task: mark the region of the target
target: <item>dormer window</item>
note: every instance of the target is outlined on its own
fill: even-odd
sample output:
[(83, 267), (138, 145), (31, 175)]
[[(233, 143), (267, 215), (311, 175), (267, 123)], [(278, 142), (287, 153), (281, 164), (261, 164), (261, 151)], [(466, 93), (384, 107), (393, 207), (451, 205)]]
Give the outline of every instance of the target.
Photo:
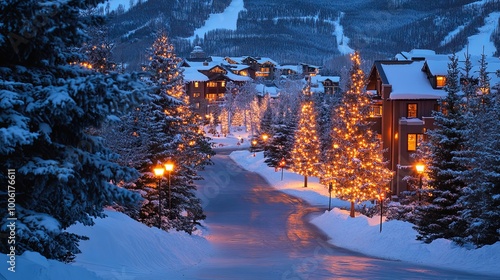
[(446, 77), (444, 76), (436, 76), (436, 86), (437, 88), (441, 88), (445, 86), (446, 84)]

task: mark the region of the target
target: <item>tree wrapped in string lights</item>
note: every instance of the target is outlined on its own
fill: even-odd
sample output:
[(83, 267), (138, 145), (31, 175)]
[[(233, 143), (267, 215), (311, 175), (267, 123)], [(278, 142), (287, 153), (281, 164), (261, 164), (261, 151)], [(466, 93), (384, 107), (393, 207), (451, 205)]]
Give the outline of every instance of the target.
[(360, 56), (357, 52), (351, 55), (352, 64), (349, 75), (347, 90), (344, 94), (340, 103), (335, 110), (332, 131), (332, 147), (327, 153), (327, 160), (322, 167), (322, 182), (327, 185), (332, 183), (333, 191), (337, 197), (351, 202), (351, 217), (355, 217), (354, 203), (374, 199), (382, 199), (389, 190), (388, 182), (392, 179), (392, 172), (387, 168), (383, 158), (381, 144), (375, 132), (371, 131), (371, 124), (368, 119), (371, 99), (365, 89), (365, 76), (360, 66), (361, 62)]
[(319, 176), (319, 168), (320, 142), (317, 127), (317, 117), (311, 97), (310, 85), (307, 85), (303, 91), (305, 98), (301, 105), (301, 109), (299, 113), (299, 119), (297, 129), (295, 133), (295, 139), (292, 151), (291, 152), (291, 170), (299, 174), (304, 176), (304, 187), (307, 187), (307, 179), (311, 176)]

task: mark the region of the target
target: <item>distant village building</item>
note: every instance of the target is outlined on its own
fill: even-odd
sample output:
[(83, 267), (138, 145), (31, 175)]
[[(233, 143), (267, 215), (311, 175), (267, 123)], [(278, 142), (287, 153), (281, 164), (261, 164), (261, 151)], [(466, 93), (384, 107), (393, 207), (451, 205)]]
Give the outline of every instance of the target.
[(254, 81), (258, 83), (256, 89), (259, 95), (269, 94), (271, 97), (278, 98), (279, 94), (279, 89), (274, 85), (274, 81), (280, 77), (284, 77), (298, 75), (305, 77), (314, 76), (314, 81), (313, 86), (316, 91), (321, 91), (327, 93), (333, 93), (338, 89), (339, 77), (330, 76), (326, 77), (319, 76), (320, 67), (303, 63), (299, 65), (280, 65), (275, 61), (270, 58), (264, 57), (241, 56), (237, 57), (227, 57), (207, 56), (201, 47), (196, 46), (190, 54), (189, 58), (185, 58), (181, 65), (184, 75), (186, 93), (190, 97), (190, 102), (194, 110), (202, 116), (207, 116), (213, 113), (217, 112), (226, 92), (226, 86), (228, 82), (232, 82), (238, 85), (241, 85), (247, 82)]

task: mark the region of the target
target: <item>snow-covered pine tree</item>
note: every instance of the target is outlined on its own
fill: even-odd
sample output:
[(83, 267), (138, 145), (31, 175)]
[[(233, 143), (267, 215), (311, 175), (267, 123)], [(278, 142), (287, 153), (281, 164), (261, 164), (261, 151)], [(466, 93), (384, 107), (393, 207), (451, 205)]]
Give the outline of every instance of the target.
[[(132, 169), (123, 167), (111, 161), (115, 155), (105, 148), (100, 138), (86, 133), (89, 127), (99, 128), (107, 117), (116, 117), (142, 96), (145, 89), (143, 83), (139, 82), (136, 74), (120, 75), (116, 73), (105, 75), (86, 69), (75, 63), (83, 60), (81, 54), (72, 50), (80, 47), (88, 27), (102, 20), (94, 16), (87, 18), (80, 17), (80, 10), (96, 5), (99, 1), (59, 1), (49, 5), (45, 2), (27, 0), (23, 1), (0, 1), (0, 101), (0, 168), (4, 171), (11, 169), (15, 170), (16, 206), (14, 212), (2, 211), (0, 231), (5, 234), (8, 217), (16, 217), (16, 254), (21, 254), (25, 251), (36, 251), (48, 258), (69, 261), (79, 252), (78, 243), (83, 237), (64, 230), (77, 222), (92, 226), (94, 217), (104, 217), (103, 207), (107, 205), (137, 203), (140, 197), (131, 192), (116, 186), (117, 182), (133, 180), (137, 173)], [(0, 206), (7, 210), (7, 193), (3, 191), (0, 195)], [(0, 249), (4, 254), (9, 252), (7, 242), (1, 242)], [(0, 172), (0, 182), (7, 182), (7, 172)]]
[(350, 216), (355, 217), (354, 203), (375, 199), (389, 191), (388, 183), (392, 178), (392, 172), (386, 167), (386, 163), (383, 161), (381, 144), (375, 132), (371, 131), (371, 123), (368, 119), (371, 101), (369, 96), (365, 89), (365, 77), (361, 67), (361, 59), (359, 53), (355, 52), (351, 57), (352, 65), (350, 71), (350, 78), (347, 84), (347, 88), (338, 107), (335, 109), (332, 132), (332, 146), (327, 156), (328, 161), (323, 163), (322, 181), (326, 184), (332, 184), (333, 190), (337, 197), (351, 202)]
[(466, 139), (464, 135), (466, 124), (464, 116), (464, 110), (463, 97), (460, 93), (458, 59), (454, 54), (450, 59), (445, 89), (447, 96), (440, 101), (441, 110), (434, 113), (435, 129), (428, 131), (429, 141), (431, 149), (431, 158), (428, 175), (432, 198), (430, 204), (417, 207), (416, 229), (418, 233), (417, 239), (429, 243), (438, 238), (457, 239), (463, 236), (467, 226), (465, 220), (458, 214), (463, 210), (463, 206), (459, 201), (463, 189), (466, 185), (461, 175), (468, 169), (463, 162), (456, 159), (456, 153), (466, 149)]
[[(206, 218), (201, 207), (201, 202), (195, 195), (195, 189), (194, 180), (202, 179), (196, 172), (209, 162), (209, 157), (214, 154), (210, 147), (208, 138), (204, 136), (201, 118), (190, 110), (188, 98), (184, 91), (182, 73), (178, 67), (179, 61), (175, 54), (173, 46), (169, 42), (168, 37), (164, 31), (160, 31), (148, 54), (150, 61), (144, 68), (151, 74), (150, 80), (152, 85), (158, 88), (152, 98), (152, 102), (145, 103), (140, 109), (145, 114), (143, 126), (139, 133), (145, 134), (148, 139), (147, 150), (142, 165), (138, 168), (142, 175), (136, 186), (146, 199), (138, 219), (149, 225), (157, 225), (161, 218), (161, 228), (168, 230), (173, 228), (190, 233), (195, 230), (199, 220)], [(165, 174), (170, 180), (157, 179), (151, 171), (157, 166), (161, 166), (169, 161), (175, 164), (174, 170), (169, 174)], [(159, 217), (159, 208), (163, 209)], [(157, 185), (161, 185), (158, 190)], [(160, 202), (161, 207), (157, 207)]]
[(291, 158), (290, 157), (291, 170), (299, 174), (304, 176), (304, 187), (307, 187), (308, 177), (319, 175), (319, 167), (320, 163), (319, 159), (320, 153), (320, 143), (317, 126), (317, 118), (312, 99), (310, 86), (308, 83), (303, 91), (304, 97), (299, 114), (299, 118), (297, 128), (295, 132), (293, 148), (290, 154)]
[[(484, 101), (476, 103), (481, 106), (481, 110), (475, 110), (475, 114), (468, 114), (467, 129), (467, 143), (468, 151), (460, 154), (460, 160), (464, 161), (468, 168), (467, 172), (462, 177), (468, 185), (462, 189), (462, 195), (459, 201), (465, 207), (460, 213), (461, 217), (467, 221), (468, 226), (463, 238), (459, 239), (459, 243), (473, 244), (478, 247), (491, 244), (500, 241), (500, 235), (498, 231), (500, 227), (500, 127), (500, 97), (498, 91), (492, 91), (484, 86), (478, 100)], [(480, 86), (489, 84), (489, 78), (486, 71), (485, 57), (483, 56), (480, 62)]]

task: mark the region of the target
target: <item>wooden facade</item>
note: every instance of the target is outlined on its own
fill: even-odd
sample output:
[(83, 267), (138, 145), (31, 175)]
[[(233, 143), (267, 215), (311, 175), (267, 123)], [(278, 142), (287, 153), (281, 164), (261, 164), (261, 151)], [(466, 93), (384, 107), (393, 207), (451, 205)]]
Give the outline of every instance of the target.
[(432, 84), (432, 76), (425, 69), (423, 61), (376, 61), (370, 71), (367, 88), (373, 95), (373, 103), (371, 117), (374, 123), (374, 128), (379, 134), (383, 142), (384, 154), (384, 159), (388, 161), (389, 167), (395, 174), (391, 186), (392, 193), (397, 194), (410, 189), (403, 177), (416, 174), (415, 166), (416, 162), (412, 157), (420, 143), (425, 140), (426, 131), (435, 128), (432, 113), (437, 108), (438, 100), (446, 95), (445, 91)]

